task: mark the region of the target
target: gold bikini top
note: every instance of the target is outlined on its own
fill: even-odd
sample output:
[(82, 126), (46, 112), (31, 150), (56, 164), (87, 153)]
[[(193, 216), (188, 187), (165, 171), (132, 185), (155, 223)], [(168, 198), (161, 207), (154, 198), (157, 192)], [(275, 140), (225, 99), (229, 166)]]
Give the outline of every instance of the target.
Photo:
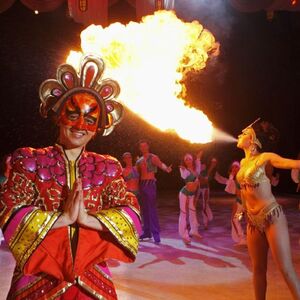
[(258, 187), (261, 182), (268, 180), (268, 177), (266, 176), (265, 169), (265, 164), (259, 165), (258, 164), (258, 159), (251, 161), (244, 161), (242, 166), (236, 176), (237, 180), (242, 188), (251, 187), (253, 188)]

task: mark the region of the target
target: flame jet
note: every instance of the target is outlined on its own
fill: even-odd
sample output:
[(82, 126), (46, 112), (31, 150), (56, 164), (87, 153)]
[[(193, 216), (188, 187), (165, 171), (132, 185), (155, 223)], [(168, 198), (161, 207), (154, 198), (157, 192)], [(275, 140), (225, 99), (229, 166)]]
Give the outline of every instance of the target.
[(126, 25), (119, 23), (114, 23), (107, 27), (91, 25), (81, 32), (81, 44), (82, 52), (71, 51), (66, 62), (76, 67), (82, 54), (90, 53), (98, 55), (103, 58), (106, 64), (106, 76), (111, 77), (118, 81), (121, 87), (120, 101), (128, 108), (151, 125), (161, 130), (174, 132), (180, 137), (192, 143), (207, 143), (213, 139), (214, 129), (212, 124), (203, 112), (190, 106), (184, 98), (186, 90), (183, 80), (186, 73), (193, 71), (199, 71), (205, 68), (209, 55), (218, 55), (218, 46), (213, 35), (197, 21), (189, 22), (183, 22), (171, 11), (158, 11), (153, 15), (145, 16), (140, 23), (132, 22)]

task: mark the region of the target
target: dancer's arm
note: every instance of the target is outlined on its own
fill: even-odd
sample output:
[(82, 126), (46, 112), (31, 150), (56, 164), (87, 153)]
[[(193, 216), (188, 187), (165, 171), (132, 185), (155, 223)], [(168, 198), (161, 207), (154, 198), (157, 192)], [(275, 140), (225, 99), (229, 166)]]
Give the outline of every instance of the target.
[(164, 171), (168, 173), (170, 173), (172, 170), (172, 165), (168, 166), (160, 160), (160, 159), (157, 155), (153, 155), (152, 159), (152, 163)]
[(300, 160), (297, 160), (284, 158), (277, 154), (273, 153), (263, 153), (262, 156), (263, 161), (269, 161), (273, 167), (283, 169), (300, 169)]

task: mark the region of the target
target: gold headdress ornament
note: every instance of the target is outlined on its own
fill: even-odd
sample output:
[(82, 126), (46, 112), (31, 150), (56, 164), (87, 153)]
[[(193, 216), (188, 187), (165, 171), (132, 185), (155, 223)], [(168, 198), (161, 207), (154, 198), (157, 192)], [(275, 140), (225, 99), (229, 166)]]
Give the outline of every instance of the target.
[(101, 114), (98, 125), (98, 132), (105, 136), (110, 134), (113, 130), (115, 125), (121, 121), (123, 114), (123, 107), (116, 99), (120, 92), (120, 88), (118, 83), (111, 79), (102, 79), (102, 75), (104, 71), (104, 62), (100, 57), (93, 55), (84, 55), (81, 60), (78, 73), (72, 65), (66, 64), (60, 65), (57, 70), (56, 79), (50, 79), (43, 82), (40, 87), (39, 94), (41, 102), (40, 109), (41, 114), (45, 119), (54, 113), (58, 117), (65, 101), (71, 96), (78, 93), (87, 93), (94, 96), (99, 105), (101, 112)]
[(255, 131), (253, 128), (253, 125), (257, 123), (257, 122), (261, 120), (260, 116), (259, 118), (258, 118), (244, 129), (244, 130), (247, 129), (252, 129), (253, 139), (253, 143), (257, 145), (261, 150), (262, 146), (261, 142), (257, 139)]

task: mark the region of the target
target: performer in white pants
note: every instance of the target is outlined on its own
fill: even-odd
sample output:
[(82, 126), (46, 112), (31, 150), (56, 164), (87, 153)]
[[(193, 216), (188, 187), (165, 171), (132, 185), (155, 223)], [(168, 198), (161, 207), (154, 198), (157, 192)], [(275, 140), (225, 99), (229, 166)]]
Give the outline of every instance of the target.
[(244, 230), (242, 227), (241, 222), (244, 212), (244, 210), (240, 196), (240, 187), (236, 179), (236, 175), (240, 168), (240, 163), (237, 161), (233, 161), (229, 169), (229, 178), (225, 178), (218, 173), (217, 172), (214, 178), (218, 182), (226, 185), (225, 190), (227, 192), (230, 194), (236, 195), (236, 200), (233, 204), (232, 208), (231, 225), (231, 234), (233, 241), (237, 243), (234, 245), (247, 245)]
[[(195, 161), (191, 154), (188, 153), (184, 155), (183, 163), (180, 167), (180, 173), (182, 178), (185, 182), (185, 186), (180, 190), (179, 195), (180, 212), (179, 221), (179, 234), (183, 240), (183, 242), (187, 245), (191, 243), (190, 237), (202, 238), (198, 231), (199, 224), (197, 220), (197, 217), (195, 205), (195, 195), (199, 185), (198, 177), (200, 172), (200, 166), (201, 168), (199, 157)], [(189, 219), (190, 226), (190, 230), (188, 230), (187, 219)]]
[(204, 227), (206, 229), (208, 229), (208, 223), (213, 220), (213, 214), (209, 204), (210, 194), (210, 188), (209, 183), (212, 177), (212, 174), (216, 168), (217, 162), (216, 158), (212, 158), (208, 167), (204, 164), (201, 164), (201, 170), (199, 176), (199, 180), (200, 186), (196, 194), (196, 200), (198, 200), (199, 199), (202, 203), (202, 213), (201, 211)]

